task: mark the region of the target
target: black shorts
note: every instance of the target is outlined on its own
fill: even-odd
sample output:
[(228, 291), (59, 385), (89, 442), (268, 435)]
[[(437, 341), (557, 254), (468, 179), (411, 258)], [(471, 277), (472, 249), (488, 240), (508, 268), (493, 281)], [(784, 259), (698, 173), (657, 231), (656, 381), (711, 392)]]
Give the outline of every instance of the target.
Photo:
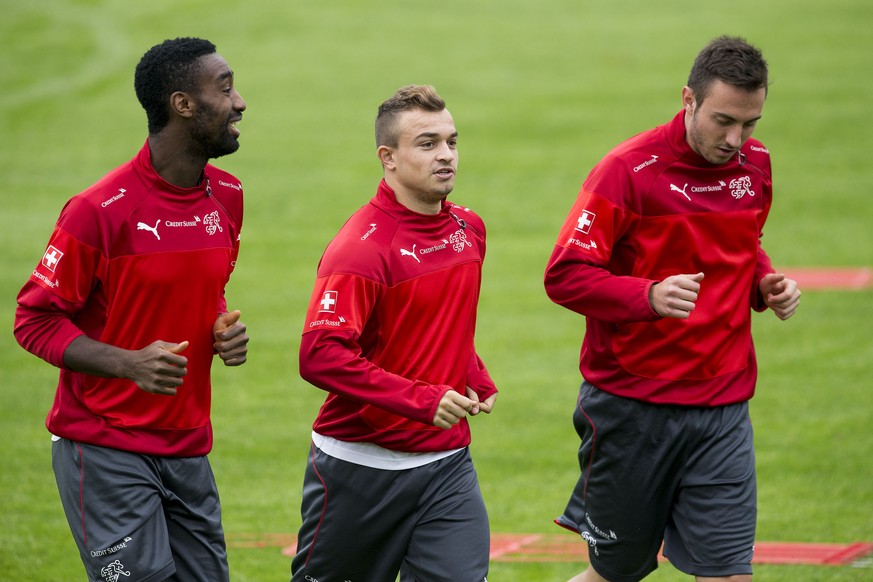
[(583, 382), (573, 420), (582, 441), (579, 451), (581, 476), (563, 514), (555, 520), (559, 525), (578, 532), (589, 545), (589, 559), (596, 572), (614, 582), (637, 582), (657, 567), (657, 556), (663, 542), (664, 554), (676, 568), (691, 575), (715, 577), (750, 574), (756, 523), (756, 480), (752, 430), (747, 403), (710, 408), (655, 405), (611, 395)]
[(229, 580), (226, 550), (217, 488), (207, 457), (175, 458), (147, 456), (60, 439), (53, 443), (52, 462), (63, 506), (90, 581), (121, 580), (173, 580), (219, 582)]
[(298, 536), (298, 548), (292, 564), (293, 582), (322, 581), (394, 582), (399, 571), (401, 581), (436, 582), (484, 582), (488, 572), (490, 537), (488, 518), (469, 451), (465, 449), (450, 456), (422, 466), (403, 470), (383, 470), (360, 465), (331, 457), (313, 445), (305, 474), (301, 514), (303, 521)]

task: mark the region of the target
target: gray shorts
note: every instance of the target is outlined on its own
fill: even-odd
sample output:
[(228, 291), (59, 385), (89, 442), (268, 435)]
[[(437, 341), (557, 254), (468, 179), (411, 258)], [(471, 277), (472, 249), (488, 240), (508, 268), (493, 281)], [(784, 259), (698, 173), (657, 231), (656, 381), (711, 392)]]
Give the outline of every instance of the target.
[(555, 520), (559, 525), (580, 533), (589, 546), (589, 561), (596, 571), (613, 582), (637, 582), (657, 567), (657, 556), (663, 542), (664, 554), (678, 570), (697, 576), (710, 577), (750, 574), (756, 523), (756, 483), (752, 428), (747, 403), (711, 408), (654, 405), (612, 395), (583, 382), (573, 422), (582, 440), (579, 455), (581, 475), (564, 513)]
[(229, 580), (226, 550), (221, 520), (219, 499), (212, 470), (206, 457), (174, 458), (147, 456), (60, 439), (53, 443), (52, 462), (64, 510), (90, 580), (155, 581), (171, 580), (212, 582)]
[(484, 582), (488, 572), (490, 537), (488, 518), (468, 449), (426, 465), (406, 470), (382, 470), (355, 464), (326, 455), (313, 445), (305, 473), (301, 514), (303, 521), (298, 536), (298, 548), (292, 564), (293, 582), (316, 581), (394, 582), (399, 571), (402, 582)]

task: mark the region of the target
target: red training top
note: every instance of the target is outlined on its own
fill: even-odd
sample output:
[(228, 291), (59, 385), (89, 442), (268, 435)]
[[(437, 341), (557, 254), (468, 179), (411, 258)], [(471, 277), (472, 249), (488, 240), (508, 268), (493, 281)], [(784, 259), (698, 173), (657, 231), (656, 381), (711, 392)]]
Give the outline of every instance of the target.
[[(715, 406), (749, 400), (755, 391), (756, 365), (751, 333), (751, 311), (765, 308), (757, 286), (764, 275), (774, 270), (759, 241), (771, 204), (772, 187), (769, 151), (759, 142), (750, 138), (731, 161), (722, 165), (711, 164), (692, 150), (685, 138), (684, 111), (670, 122), (636, 136), (614, 148), (589, 174), (561, 230), (545, 274), (545, 289), (553, 301), (586, 316), (586, 331), (580, 355), (580, 370), (587, 381), (610, 393), (647, 402), (696, 406)], [(705, 273), (696, 307), (688, 319), (660, 318), (647, 301), (650, 286), (670, 275)]]
[(471, 434), (466, 418), (447, 431), (431, 424), (440, 400), (449, 389), (463, 394), (469, 385), (482, 401), (498, 391), (475, 351), (473, 342), (485, 244), (485, 226), (471, 210), (444, 202), (438, 215), (419, 215), (400, 204), (389, 186), (382, 180), (375, 197), (351, 217), (328, 246), (320, 262), (300, 348), (300, 374), (305, 380), (329, 392), (312, 428), (320, 434), (347, 441), (372, 443), (389, 449), (407, 452), (435, 452), (468, 446)]
[[(226, 311), (224, 288), (236, 263), (243, 214), (242, 187), (235, 177), (207, 164), (202, 182), (195, 188), (179, 188), (163, 180), (152, 167), (148, 142), (136, 156), (66, 203), (42, 259), (19, 294), (14, 333), (21, 346), (61, 369), (55, 400), (47, 419), (47, 428), (55, 435), (72, 440), (139, 453), (166, 456), (205, 455), (212, 447), (210, 369), (213, 357), (213, 325), (219, 313)], [(145, 392), (126, 379), (96, 377), (64, 368), (63, 355), (71, 341), (83, 334), (105, 343), (131, 350), (140, 349), (157, 340), (191, 343), (181, 355), (188, 357), (188, 373), (175, 396), (156, 395)]]

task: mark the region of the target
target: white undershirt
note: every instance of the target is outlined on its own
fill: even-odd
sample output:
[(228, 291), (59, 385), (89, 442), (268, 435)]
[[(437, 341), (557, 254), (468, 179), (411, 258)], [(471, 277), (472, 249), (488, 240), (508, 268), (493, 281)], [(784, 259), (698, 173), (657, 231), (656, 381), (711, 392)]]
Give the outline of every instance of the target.
[(329, 456), (352, 463), (378, 469), (389, 470), (404, 470), (422, 466), (450, 456), (464, 449), (463, 448), (453, 449), (445, 451), (417, 453), (393, 451), (371, 443), (342, 441), (331, 437), (325, 436), (313, 431), (312, 440), (316, 447)]

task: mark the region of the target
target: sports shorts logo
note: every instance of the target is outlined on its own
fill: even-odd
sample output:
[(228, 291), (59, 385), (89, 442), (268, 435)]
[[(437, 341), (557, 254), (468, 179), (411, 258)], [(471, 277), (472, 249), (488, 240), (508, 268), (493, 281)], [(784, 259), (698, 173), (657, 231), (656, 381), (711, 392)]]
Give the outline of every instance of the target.
[(116, 560), (101, 569), (101, 575), (106, 582), (118, 582), (121, 576), (130, 577), (130, 572), (124, 570), (124, 565), (118, 560)]
[(594, 221), (597, 214), (584, 210), (577, 220), (577, 225), (575, 229), (583, 233), (584, 234), (588, 234)]
[(41, 261), (42, 265), (52, 272), (54, 272), (64, 254), (60, 250), (50, 244)]
[(110, 555), (120, 551), (128, 547), (128, 543), (132, 541), (133, 537), (127, 536), (120, 542), (108, 548), (103, 549), (93, 550), (90, 553), (91, 557), (101, 557)]
[(319, 313), (335, 313), (338, 299), (338, 291), (325, 291), (319, 303), (320, 306)]
[(586, 541), (590, 548), (590, 552), (592, 549), (595, 555), (599, 556), (599, 551), (597, 547), (597, 541), (588, 531), (584, 531), (580, 533), (582, 539)]

